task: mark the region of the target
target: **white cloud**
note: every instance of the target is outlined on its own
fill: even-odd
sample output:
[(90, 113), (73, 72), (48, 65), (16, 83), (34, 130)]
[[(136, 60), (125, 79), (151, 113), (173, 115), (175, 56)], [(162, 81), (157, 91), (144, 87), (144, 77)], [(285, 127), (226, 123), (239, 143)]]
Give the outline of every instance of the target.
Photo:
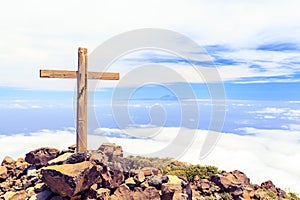
[[(173, 144), (179, 148), (187, 150), (181, 155), (176, 154), (178, 159), (192, 163), (198, 163), (204, 165), (217, 165), (220, 169), (231, 170), (237, 169), (246, 173), (253, 183), (260, 183), (269, 179), (273, 181), (275, 185), (284, 189), (290, 188), (291, 190), (299, 193), (300, 174), (298, 168), (300, 161), (300, 145), (299, 147), (300, 135), (299, 128), (291, 126), (291, 130), (270, 130), (250, 128), (239, 129), (249, 134), (244, 136), (228, 133), (222, 133), (215, 147), (206, 158), (199, 160), (198, 156), (203, 145), (203, 142), (208, 132), (203, 130), (198, 130), (196, 138), (191, 138), (193, 130), (186, 130), (187, 135), (185, 137), (192, 142), (190, 146), (183, 146), (181, 143)], [(0, 136), (0, 147), (1, 145), (0, 159), (7, 155), (15, 157), (23, 156), (29, 151), (42, 146), (50, 146), (64, 149), (75, 142), (75, 138), (74, 129), (69, 130), (67, 129), (62, 131), (43, 130), (38, 132), (29, 134), (29, 136), (22, 135)], [(150, 139), (137, 139), (115, 138), (103, 137), (95, 135), (89, 135), (89, 147), (98, 148), (102, 142), (114, 142), (123, 146), (124, 151), (128, 154), (144, 155), (153, 152), (163, 153), (168, 144), (173, 142), (179, 130), (178, 128), (162, 128), (161, 132)], [(123, 131), (111, 129), (101, 129), (103, 131), (124, 133)]]
[(252, 111), (248, 111), (248, 113), (252, 113), (257, 114), (258, 117), (271, 118), (275, 118), (277, 117), (284, 120), (299, 121), (300, 121), (300, 110), (298, 109), (284, 108), (268, 107), (261, 110)]
[[(24, 2), (14, 0), (3, 2), (0, 11), (1, 33), (0, 58), (1, 64), (0, 86), (5, 86), (40, 89), (73, 90), (75, 85), (73, 81), (55, 80), (42, 80), (38, 78), (39, 68), (75, 70), (77, 61), (77, 47), (82, 46), (88, 47), (90, 52), (104, 41), (117, 34), (134, 29), (151, 27), (170, 29), (182, 33), (198, 42), (200, 45), (227, 44), (237, 48), (246, 47), (255, 47), (260, 44), (276, 42), (287, 42), (300, 43), (300, 30), (298, 22), (300, 17), (298, 10), (300, 3), (296, 0), (292, 0), (287, 3), (280, 1), (258, 1), (244, 2), (229, 1), (224, 2), (198, 1), (194, 0), (187, 2), (179, 0), (155, 1), (144, 1), (132, 0), (128, 2), (112, 1), (103, 2), (94, 0), (86, 2), (68, 0), (61, 2), (56, 0), (42, 3), (36, 0), (31, 0)], [(282, 58), (277, 53), (271, 59), (276, 60)], [(243, 54), (247, 59), (254, 59)], [(285, 69), (282, 73), (286, 73)]]

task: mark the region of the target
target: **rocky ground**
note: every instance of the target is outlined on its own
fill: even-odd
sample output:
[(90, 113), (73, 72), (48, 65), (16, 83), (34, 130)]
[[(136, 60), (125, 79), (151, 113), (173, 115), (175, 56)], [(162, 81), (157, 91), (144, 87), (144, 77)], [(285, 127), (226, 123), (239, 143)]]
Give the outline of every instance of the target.
[[(133, 157), (124, 158), (122, 147), (115, 144), (105, 143), (100, 146), (98, 150), (90, 150), (87, 154), (79, 153), (75, 153), (75, 147), (74, 145), (65, 150), (61, 151), (57, 149), (46, 147), (34, 150), (26, 154), (25, 159), (21, 158), (15, 160), (10, 157), (5, 157), (0, 166), (0, 199), (9, 200), (77, 200), (81, 199), (86, 200), (139, 200), (148, 199), (157, 200), (161, 199), (166, 200), (173, 200), (228, 199), (300, 199), (291, 193), (288, 194), (281, 189), (276, 187), (271, 181), (267, 181), (259, 185), (251, 184), (249, 178), (242, 172), (236, 170), (231, 172), (224, 171), (212, 174), (207, 173), (211, 168), (207, 167), (193, 166), (177, 161), (170, 161), (163, 167), (155, 167), (145, 164), (145, 158), (143, 158), (143, 162)], [(154, 160), (148, 159), (148, 163), (153, 164)], [(203, 176), (206, 169), (205, 176)]]

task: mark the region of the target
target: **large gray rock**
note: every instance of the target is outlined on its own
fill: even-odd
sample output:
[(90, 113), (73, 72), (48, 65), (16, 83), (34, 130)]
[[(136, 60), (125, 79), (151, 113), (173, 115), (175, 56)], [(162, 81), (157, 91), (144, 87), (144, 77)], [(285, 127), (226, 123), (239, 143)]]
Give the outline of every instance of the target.
[(85, 160), (84, 162), (72, 164), (68, 164), (52, 166), (45, 167), (41, 170), (43, 182), (48, 185), (52, 192), (59, 194), (64, 197), (67, 196), (72, 197), (81, 192), (89, 189), (90, 186), (98, 182), (101, 178), (100, 173), (101, 175), (101, 168), (98, 166), (96, 166)]
[(59, 155), (59, 150), (55, 148), (46, 147), (42, 147), (44, 148), (41, 148), (31, 151), (30, 152), (26, 154), (25, 161), (33, 165), (38, 166), (46, 166), (48, 162), (49, 161), (55, 158)]

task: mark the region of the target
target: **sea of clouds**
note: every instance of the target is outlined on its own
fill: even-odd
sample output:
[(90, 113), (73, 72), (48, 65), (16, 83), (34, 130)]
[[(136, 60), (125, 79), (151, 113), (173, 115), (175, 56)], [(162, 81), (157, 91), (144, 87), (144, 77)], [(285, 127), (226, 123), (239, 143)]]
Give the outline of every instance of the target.
[[(190, 142), (182, 144), (175, 139), (179, 132), (179, 128), (175, 127), (163, 127), (155, 134), (148, 138), (127, 137), (130, 130), (122, 130), (105, 128), (99, 129), (93, 134), (88, 136), (89, 142), (89, 148), (96, 149), (104, 142), (113, 142), (123, 146), (125, 155), (148, 155), (153, 153), (172, 156), (176, 159), (190, 163), (205, 165), (214, 165), (220, 168), (228, 171), (236, 169), (245, 172), (252, 182), (258, 184), (269, 179), (273, 181), (275, 185), (281, 188), (299, 193), (300, 173), (299, 169), (300, 161), (300, 128), (294, 125), (290, 130), (279, 130), (258, 129), (249, 127), (241, 128), (240, 131), (246, 134), (240, 135), (229, 133), (213, 133), (218, 135), (215, 146), (212, 146), (211, 151), (204, 159), (199, 157), (202, 147), (208, 133), (206, 130), (197, 130), (195, 135), (195, 130), (186, 130), (180, 134), (184, 133)], [(56, 147), (60, 149), (65, 149), (70, 145), (75, 144), (75, 130), (72, 128), (67, 128), (63, 130), (44, 130), (24, 135), (20, 134), (0, 136), (0, 147), (1, 145), (0, 159), (2, 159), (7, 155), (14, 157), (24, 157), (26, 153), (36, 148), (45, 146)], [(175, 150), (170, 152), (166, 152), (166, 147), (171, 144), (176, 148), (182, 150), (180, 154)], [(144, 128), (146, 133), (150, 128)]]

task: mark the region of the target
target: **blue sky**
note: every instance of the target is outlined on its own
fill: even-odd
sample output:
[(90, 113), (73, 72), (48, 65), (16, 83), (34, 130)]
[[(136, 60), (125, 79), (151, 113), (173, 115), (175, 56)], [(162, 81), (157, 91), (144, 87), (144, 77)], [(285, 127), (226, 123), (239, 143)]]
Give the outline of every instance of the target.
[[(119, 34), (141, 28), (153, 28), (173, 30), (195, 41), (204, 51), (193, 52), (196, 59), (188, 61), (184, 58), (166, 51), (152, 50), (143, 50), (126, 53), (112, 62), (108, 71), (121, 72), (121, 80), (92, 82), (97, 84), (97, 89), (89, 94), (96, 101), (90, 107), (97, 117), (100, 126), (93, 130), (92, 141), (97, 135), (105, 136), (115, 142), (122, 144), (127, 153), (140, 154), (135, 149), (147, 151), (146, 145), (151, 144), (153, 148), (163, 149), (172, 139), (173, 134), (179, 132), (179, 127), (186, 129), (199, 125), (197, 131), (201, 132), (187, 150), (188, 154), (178, 158), (190, 162), (199, 162), (195, 158), (203, 142), (205, 134), (211, 122), (213, 103), (208, 86), (215, 86), (214, 80), (205, 81), (195, 71), (194, 65), (204, 64), (217, 70), (225, 90), (225, 103), (215, 106), (225, 112), (226, 116), (220, 138), (210, 155), (200, 161), (206, 164), (213, 164), (228, 170), (239, 169), (247, 173), (255, 183), (270, 179), (283, 188), (290, 188), (299, 192), (300, 175), (298, 169), (300, 157), (300, 125), (300, 35), (300, 2), (296, 0), (284, 1), (280, 0), (228, 1), (189, 0), (143, 1), (139, 0), (119, 1), (102, 1), (94, 0), (88, 1), (74, 0), (41, 2), (36, 0), (21, 1), (11, 0), (2, 3), (0, 10), (1, 31), (0, 54), (0, 146), (1, 150), (0, 159), (6, 155), (22, 156), (25, 152), (44, 145), (64, 148), (75, 142), (74, 125), (76, 80), (44, 79), (39, 78), (39, 69), (54, 69), (77, 70), (77, 47), (87, 47), (90, 56), (100, 44)], [(130, 101), (114, 101), (113, 95), (123, 78), (145, 64), (161, 65), (182, 76), (185, 82), (169, 79), (169, 82), (151, 83), (143, 85), (125, 85), (120, 92), (132, 91)], [(119, 108), (126, 107), (133, 123), (120, 127), (116, 126), (111, 100)], [(162, 128), (162, 132), (146, 139), (142, 137), (128, 137), (128, 129), (132, 128), (132, 124), (146, 133)], [(183, 113), (194, 113), (193, 101), (197, 105), (200, 122), (197, 124), (195, 116), (184, 117)], [(197, 59), (198, 54), (206, 53), (208, 60)], [(136, 79), (148, 80), (148, 74), (143, 74)], [(157, 77), (165, 75), (157, 70)], [(186, 88), (193, 88), (193, 96)], [(132, 142), (139, 147), (133, 149)], [(175, 93), (180, 91), (180, 96)]]

